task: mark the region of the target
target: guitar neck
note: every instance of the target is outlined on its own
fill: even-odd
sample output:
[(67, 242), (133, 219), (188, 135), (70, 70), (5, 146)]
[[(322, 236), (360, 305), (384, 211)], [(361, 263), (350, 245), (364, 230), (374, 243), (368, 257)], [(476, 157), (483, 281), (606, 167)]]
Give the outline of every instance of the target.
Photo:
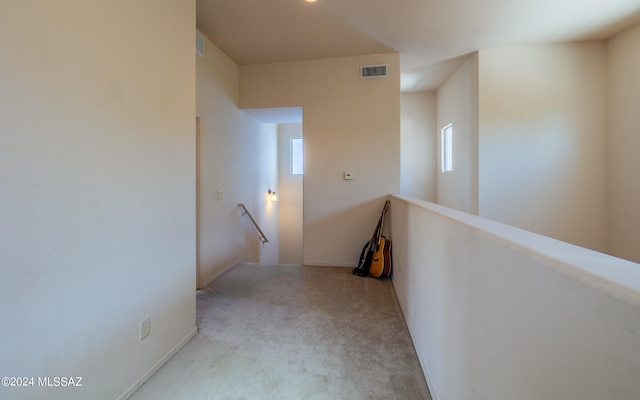
[(382, 231), (383, 224), (385, 215), (390, 205), (390, 201), (388, 200), (387, 199), (384, 206), (380, 217), (376, 226), (376, 228), (372, 237), (371, 241), (374, 247), (378, 242), (380, 238)]

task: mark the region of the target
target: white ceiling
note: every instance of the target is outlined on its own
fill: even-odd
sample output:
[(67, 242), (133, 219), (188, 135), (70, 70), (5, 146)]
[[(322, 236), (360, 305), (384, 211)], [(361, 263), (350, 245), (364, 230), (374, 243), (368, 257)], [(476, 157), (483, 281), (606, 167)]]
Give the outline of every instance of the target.
[(241, 65), (359, 55), (395, 51), (400, 54), (402, 91), (435, 90), (455, 69), (466, 55), (481, 49), (518, 45), (584, 40), (605, 39), (640, 22), (640, 0), (319, 0), (315, 3), (307, 3), (302, 0), (197, 0), (197, 28), (237, 63)]

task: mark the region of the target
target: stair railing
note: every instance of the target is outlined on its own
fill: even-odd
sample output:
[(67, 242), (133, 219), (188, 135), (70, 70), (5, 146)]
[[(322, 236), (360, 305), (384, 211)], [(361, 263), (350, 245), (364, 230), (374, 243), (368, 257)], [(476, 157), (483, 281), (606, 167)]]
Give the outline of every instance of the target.
[(251, 222), (258, 232), (259, 234), (259, 239), (263, 242), (261, 243), (266, 243), (269, 241), (268, 240), (261, 229), (256, 222), (244, 204), (241, 203), (237, 205), (243, 210), (243, 214), (241, 215), (247, 215)]

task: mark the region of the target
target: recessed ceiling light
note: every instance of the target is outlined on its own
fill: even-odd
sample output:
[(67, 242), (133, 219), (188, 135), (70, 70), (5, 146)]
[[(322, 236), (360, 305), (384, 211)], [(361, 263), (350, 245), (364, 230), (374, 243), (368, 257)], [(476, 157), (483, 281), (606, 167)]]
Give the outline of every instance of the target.
[(305, 0), (305, 2), (312, 3), (318, 1), (316, 0)]

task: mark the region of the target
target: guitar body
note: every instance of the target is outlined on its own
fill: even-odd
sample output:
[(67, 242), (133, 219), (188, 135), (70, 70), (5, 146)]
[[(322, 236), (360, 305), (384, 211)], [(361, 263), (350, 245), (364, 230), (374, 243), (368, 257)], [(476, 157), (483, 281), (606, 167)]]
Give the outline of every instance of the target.
[(371, 265), (369, 269), (369, 275), (379, 278), (386, 278), (390, 276), (391, 272), (391, 241), (383, 236), (381, 236), (376, 247), (371, 261)]

